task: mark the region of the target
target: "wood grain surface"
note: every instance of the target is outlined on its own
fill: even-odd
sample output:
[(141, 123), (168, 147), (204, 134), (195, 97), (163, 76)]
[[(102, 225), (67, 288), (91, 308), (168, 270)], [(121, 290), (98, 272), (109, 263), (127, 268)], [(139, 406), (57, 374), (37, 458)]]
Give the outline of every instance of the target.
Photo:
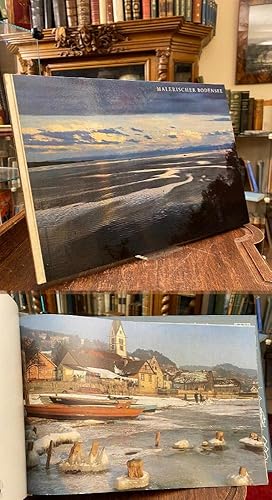
[(24, 214), (22, 212), (16, 219), (11, 221), (7, 227), (0, 230), (0, 290), (28, 290), (39, 289), (70, 291), (123, 291), (134, 292), (145, 291), (163, 293), (174, 292), (223, 292), (227, 290), (241, 292), (272, 292), (272, 272), (255, 247), (263, 238), (262, 232), (254, 226), (250, 225), (210, 238), (157, 253), (148, 255), (148, 260), (135, 260), (131, 262), (121, 264), (82, 276), (55, 284), (48, 284), (39, 288), (36, 282), (32, 256)]
[(203, 488), (179, 490), (157, 491), (149, 491), (117, 493), (86, 495), (69, 495), (49, 497), (50, 496), (35, 496), (29, 497), (29, 500), (48, 500), (48, 498), (54, 498), (54, 500), (80, 500), (105, 500), (245, 500), (247, 489), (246, 487), (222, 487), (218, 488)]

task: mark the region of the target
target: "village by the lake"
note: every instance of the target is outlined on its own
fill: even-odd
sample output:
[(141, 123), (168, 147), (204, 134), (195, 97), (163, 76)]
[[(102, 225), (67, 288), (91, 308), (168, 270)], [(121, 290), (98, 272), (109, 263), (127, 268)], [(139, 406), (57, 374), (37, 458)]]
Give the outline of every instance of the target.
[[(262, 433), (258, 389), (257, 362), (250, 353), (250, 344), (254, 345), (254, 339), (249, 338), (249, 347), (244, 354), (247, 358), (247, 368), (236, 364), (236, 355), (231, 356), (228, 341), (242, 342), (242, 328), (229, 332), (229, 341), (225, 334), (230, 327), (203, 325), (185, 325), (130, 321), (125, 318), (115, 319), (63, 317), (63, 327), (52, 329), (50, 318), (45, 315), (40, 318), (39, 328), (26, 317), (21, 326), (24, 376), (26, 427), (26, 443), (29, 489), (33, 494), (53, 494), (99, 492), (119, 490), (181, 488), (202, 486), (256, 484), (266, 481), (265, 440)], [(222, 344), (225, 348), (226, 354), (222, 354)]]

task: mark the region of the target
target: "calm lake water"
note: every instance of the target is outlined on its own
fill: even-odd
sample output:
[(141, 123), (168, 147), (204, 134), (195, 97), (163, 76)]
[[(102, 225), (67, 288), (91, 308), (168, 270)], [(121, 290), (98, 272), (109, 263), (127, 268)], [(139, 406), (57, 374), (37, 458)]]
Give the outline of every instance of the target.
[[(202, 405), (192, 403), (176, 408), (162, 409), (152, 414), (145, 414), (136, 420), (111, 422), (92, 425), (86, 421), (60, 421), (32, 419), (38, 430), (38, 438), (53, 432), (66, 432), (70, 430), (78, 430), (87, 453), (94, 439), (99, 440), (100, 445), (105, 447), (110, 462), (109, 471), (101, 473), (77, 474), (65, 474), (58, 471), (58, 463), (67, 458), (72, 445), (62, 445), (54, 449), (49, 472), (45, 468), (46, 455), (41, 456), (41, 465), (28, 472), (28, 491), (33, 494), (51, 494), (105, 492), (114, 490), (114, 478), (126, 474), (126, 462), (133, 457), (142, 458), (144, 462), (144, 469), (150, 473), (150, 484), (148, 489), (189, 488), (200, 486), (226, 485), (228, 474), (237, 474), (240, 466), (245, 466), (255, 484), (266, 484), (265, 464), (263, 453), (246, 450), (239, 442), (240, 438), (247, 436), (252, 431), (260, 433), (260, 425), (258, 401), (254, 400), (232, 400), (212, 401)], [(198, 446), (204, 441), (213, 438), (216, 430), (224, 430), (226, 445), (223, 451), (219, 451), (203, 454)], [(180, 439), (188, 439), (193, 448), (186, 451), (173, 450), (172, 445)], [(161, 449), (156, 449), (154, 445), (156, 431), (161, 431)]]
[[(29, 172), (43, 257), (48, 280), (61, 278), (130, 258), (176, 244), (191, 241), (240, 226), (247, 221), (247, 215), (243, 208), (243, 196), (241, 184), (233, 183), (231, 169), (226, 169), (225, 150), (219, 152), (197, 152), (192, 154), (153, 158), (143, 158), (128, 160), (88, 161), (68, 164), (31, 167)], [(219, 176), (224, 179), (223, 193), (209, 193), (209, 187)], [(203, 192), (207, 193), (206, 198), (213, 201), (202, 208)], [(200, 208), (206, 224), (197, 217)], [(239, 200), (239, 210), (234, 209)], [(215, 208), (214, 197), (218, 201)], [(228, 209), (232, 204), (232, 212)]]

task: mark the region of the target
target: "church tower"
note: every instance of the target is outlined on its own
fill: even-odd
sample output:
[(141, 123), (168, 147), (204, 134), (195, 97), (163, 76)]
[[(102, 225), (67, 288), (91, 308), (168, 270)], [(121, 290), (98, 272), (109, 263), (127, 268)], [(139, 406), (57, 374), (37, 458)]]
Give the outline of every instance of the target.
[(126, 359), (127, 355), (126, 340), (126, 336), (122, 325), (120, 320), (113, 320), (112, 326), (110, 334), (110, 352), (112, 352)]

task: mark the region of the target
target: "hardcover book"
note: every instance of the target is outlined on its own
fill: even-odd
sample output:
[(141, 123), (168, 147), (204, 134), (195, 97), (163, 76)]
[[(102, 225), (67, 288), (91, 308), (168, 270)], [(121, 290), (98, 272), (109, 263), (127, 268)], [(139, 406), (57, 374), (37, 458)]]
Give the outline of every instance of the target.
[[(126, 491), (129, 499), (130, 490), (161, 490), (186, 488), (258, 485), (267, 483), (267, 468), (269, 464), (269, 441), (257, 333), (256, 319), (251, 316), (205, 316), (160, 318), (144, 317), (101, 318), (65, 315), (22, 315), (19, 320), (16, 305), (9, 296), (3, 293), (0, 297), (0, 321), (5, 324), (0, 353), (0, 395), (3, 406), (0, 418), (1, 457), (0, 486), (2, 500), (23, 499), (27, 495), (63, 495)], [(22, 366), (20, 351), (20, 336), (21, 340)]]
[(105, 80), (77, 78), (6, 75), (6, 84), (24, 194), (29, 231), (38, 283), (61, 279), (129, 259), (178, 244), (185, 243), (237, 228), (249, 222), (234, 144), (234, 138), (223, 86), (201, 84)]

